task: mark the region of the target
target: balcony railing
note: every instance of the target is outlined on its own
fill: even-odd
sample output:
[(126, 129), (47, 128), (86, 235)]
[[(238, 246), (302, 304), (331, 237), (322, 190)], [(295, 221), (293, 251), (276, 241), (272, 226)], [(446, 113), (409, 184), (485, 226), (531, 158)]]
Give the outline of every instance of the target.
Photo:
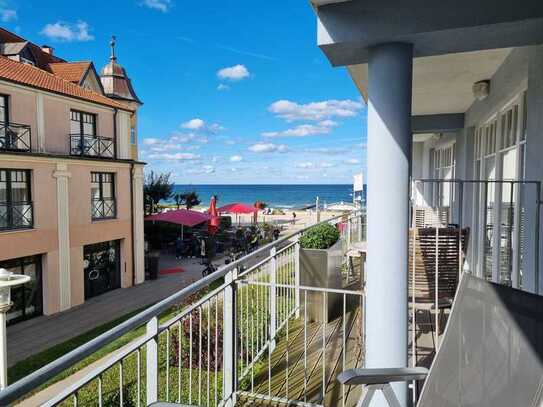
[[(301, 263), (299, 238), (305, 229), (269, 244), (201, 279), (8, 387), (0, 392), (0, 405), (8, 405), (30, 393), (55, 376), (126, 334), (145, 327), (136, 339), (114, 352), (91, 370), (49, 396), (42, 406), (74, 405), (149, 405), (157, 400), (200, 406), (234, 405), (237, 400), (264, 400), (299, 405), (349, 405), (358, 392), (354, 387), (338, 385), (335, 377), (343, 370), (363, 364), (363, 321), (364, 299), (361, 282), (355, 289), (335, 289), (301, 285), (301, 274), (305, 267)], [(342, 239), (347, 239), (354, 216), (342, 216), (325, 221), (333, 224), (342, 223)]]
[(107, 158), (115, 158), (115, 143), (113, 139), (94, 135), (76, 134), (70, 134), (70, 154), (76, 156)]
[(28, 229), (33, 228), (33, 202), (12, 202), (8, 203), (4, 202), (0, 202), (0, 231), (23, 229)]
[(93, 199), (91, 202), (91, 207), (92, 219), (95, 220), (112, 219), (116, 217), (116, 200), (113, 198), (108, 198), (104, 199)]
[(31, 129), (29, 125), (0, 122), (0, 151), (31, 152)]

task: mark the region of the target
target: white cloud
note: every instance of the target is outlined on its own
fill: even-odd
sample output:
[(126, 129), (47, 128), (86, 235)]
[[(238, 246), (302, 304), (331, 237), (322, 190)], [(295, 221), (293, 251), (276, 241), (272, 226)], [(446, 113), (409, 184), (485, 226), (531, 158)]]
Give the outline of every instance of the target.
[(205, 165), (194, 168), (187, 170), (187, 174), (193, 174), (197, 175), (206, 174), (210, 174), (215, 173), (215, 169), (213, 166), (209, 165)]
[(143, 6), (163, 12), (165, 13), (165, 12), (169, 11), (169, 9), (171, 5), (171, 0), (143, 0), (141, 3)]
[(187, 161), (196, 160), (200, 158), (200, 156), (192, 153), (154, 153), (147, 156), (151, 159), (158, 160), (182, 161)]
[(17, 12), (16, 10), (2, 7), (0, 7), (0, 20), (3, 22), (8, 22), (17, 20), (18, 16), (17, 17)]
[(233, 162), (239, 162), (243, 160), (243, 157), (239, 155), (234, 155), (230, 157), (230, 161)]
[(193, 130), (196, 130), (204, 128), (205, 124), (204, 120), (197, 118), (195, 118), (183, 123), (182, 123), (181, 127)]
[(321, 168), (330, 168), (334, 167), (334, 164), (326, 162), (323, 162), (319, 164)]
[(74, 24), (59, 21), (53, 24), (48, 24), (42, 29), (41, 34), (52, 40), (67, 42), (80, 41), (89, 41), (95, 39), (89, 32), (91, 27), (85, 22), (81, 20)]
[(144, 138), (143, 140), (143, 144), (146, 145), (155, 145), (159, 143), (160, 143), (160, 139), (156, 138)]
[(288, 150), (287, 146), (283, 144), (263, 143), (258, 143), (251, 145), (248, 149), (253, 152), (258, 153), (280, 152), (282, 153), (287, 151)]
[(250, 76), (248, 69), (243, 65), (239, 64), (234, 66), (221, 69), (217, 72), (217, 76), (221, 79), (225, 79), (233, 81), (238, 81), (246, 78)]
[(305, 169), (310, 169), (314, 167), (314, 164), (311, 162), (303, 162), (301, 163), (296, 164), (297, 169), (298, 168)]
[(225, 128), (217, 123), (213, 123), (209, 124), (203, 120), (199, 118), (195, 118), (181, 124), (181, 127), (190, 130), (197, 132), (205, 132), (214, 134), (219, 132)]
[(341, 155), (347, 153), (349, 150), (345, 148), (334, 148), (323, 147), (319, 148), (314, 148), (306, 149), (305, 151), (309, 153), (313, 153), (327, 155)]
[(220, 91), (225, 91), (230, 90), (230, 86), (229, 86), (225, 84), (221, 83), (217, 86), (217, 90)]
[(344, 118), (356, 116), (359, 110), (363, 107), (363, 103), (353, 100), (348, 99), (344, 100), (328, 100), (317, 102), (313, 102), (305, 104), (299, 104), (295, 102), (287, 100), (279, 100), (271, 104), (268, 109), (272, 113), (279, 117), (288, 121), (303, 120), (320, 121), (334, 117), (339, 117)]
[(351, 165), (355, 165), (360, 164), (360, 160), (352, 158), (350, 159), (345, 160), (345, 163)]
[(331, 120), (325, 120), (314, 124), (305, 124), (299, 125), (284, 131), (276, 132), (267, 132), (261, 133), (265, 137), (303, 137), (322, 134), (328, 134), (332, 128), (338, 125), (337, 123)]

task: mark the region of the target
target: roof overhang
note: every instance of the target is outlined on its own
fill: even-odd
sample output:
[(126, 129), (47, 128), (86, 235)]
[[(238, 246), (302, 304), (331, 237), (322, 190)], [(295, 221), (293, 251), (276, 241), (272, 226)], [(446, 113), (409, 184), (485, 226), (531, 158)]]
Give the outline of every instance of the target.
[(539, 44), (543, 42), (543, 0), (518, 0), (514, 2), (498, 0), (448, 0), (438, 1), (416, 0), (405, 1), (387, 0), (368, 0), (346, 1), (329, 3), (325, 0), (313, 0), (318, 19), (318, 44), (333, 66), (342, 66), (367, 63), (369, 47), (390, 42), (406, 42), (414, 44), (414, 57), (420, 57)]
[[(502, 64), (511, 51), (511, 49), (490, 50), (424, 57), (413, 59), (413, 84), (412, 115), (421, 115), (457, 114), (466, 112), (474, 101), (472, 86), (477, 81), (490, 79)], [(368, 69), (368, 64), (360, 64), (347, 67), (354, 82), (363, 96), (367, 101)]]

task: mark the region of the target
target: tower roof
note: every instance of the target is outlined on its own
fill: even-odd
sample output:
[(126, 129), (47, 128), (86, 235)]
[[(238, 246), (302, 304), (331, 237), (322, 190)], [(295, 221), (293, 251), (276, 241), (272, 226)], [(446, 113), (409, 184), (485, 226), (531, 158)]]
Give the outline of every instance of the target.
[(139, 104), (143, 104), (137, 96), (132, 86), (131, 81), (127, 74), (125, 69), (121, 65), (117, 63), (117, 58), (115, 54), (116, 39), (113, 35), (110, 44), (111, 50), (110, 61), (102, 68), (100, 76), (105, 93), (108, 97), (128, 102), (135, 102)]

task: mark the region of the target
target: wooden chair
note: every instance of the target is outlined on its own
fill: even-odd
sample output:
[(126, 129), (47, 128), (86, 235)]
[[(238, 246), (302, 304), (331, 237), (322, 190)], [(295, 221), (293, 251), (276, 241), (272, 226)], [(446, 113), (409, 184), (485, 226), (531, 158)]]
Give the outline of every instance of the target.
[(469, 233), (469, 228), (460, 229), (453, 227), (425, 227), (423, 228), (411, 228), (410, 234), (408, 280), (409, 286), (408, 296), (413, 315), (413, 329), (424, 326), (419, 321), (416, 325), (416, 311), (428, 312), (435, 349), (445, 310), (450, 308), (455, 295), (461, 273), (463, 268)]

